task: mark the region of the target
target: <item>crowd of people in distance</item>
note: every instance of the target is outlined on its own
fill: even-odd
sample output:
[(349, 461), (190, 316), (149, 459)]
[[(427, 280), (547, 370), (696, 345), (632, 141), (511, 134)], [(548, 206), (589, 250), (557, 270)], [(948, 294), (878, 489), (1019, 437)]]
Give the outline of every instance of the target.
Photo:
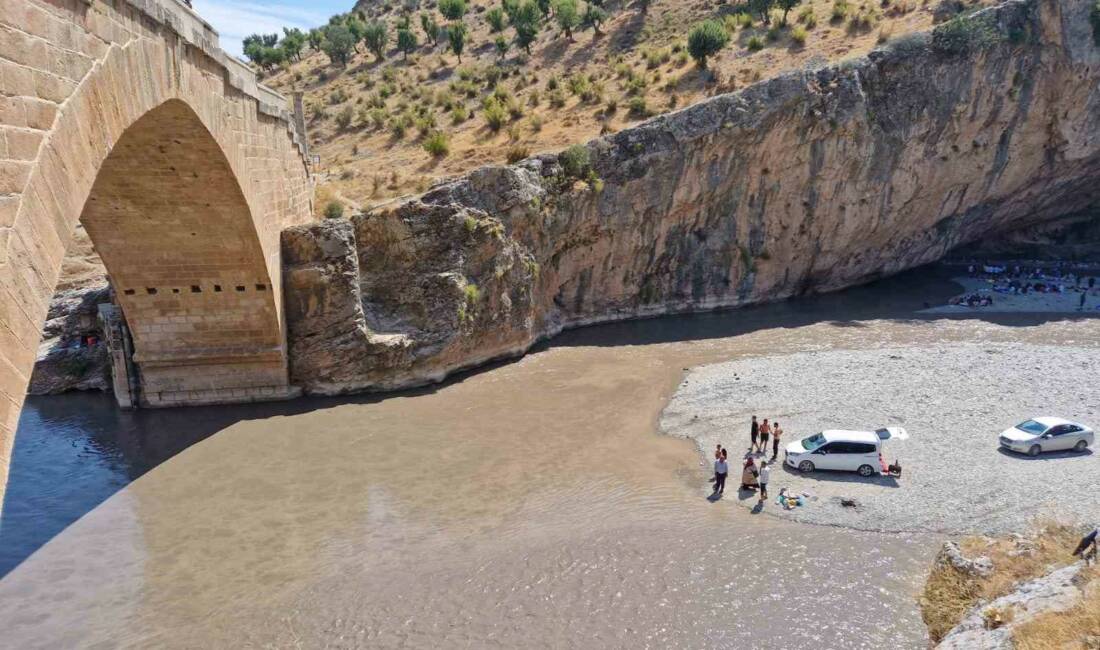
[(971, 293), (949, 299), (948, 304), (953, 305), (959, 305), (971, 307), (984, 307), (993, 305), (993, 297), (988, 295), (983, 295), (979, 293)]
[[(750, 446), (745, 454), (742, 469), (740, 491), (754, 491), (758, 489), (761, 504), (765, 503), (768, 497), (767, 487), (771, 471), (769, 463), (774, 464), (779, 452), (783, 431), (778, 422), (770, 423), (766, 417), (761, 423), (754, 414), (750, 427)], [(714, 474), (714, 491), (712, 496), (719, 496), (723, 494), (729, 471), (728, 452), (719, 442), (715, 451)], [(770, 440), (772, 453), (770, 460), (764, 460), (762, 457), (767, 455)], [(756, 459), (761, 458), (758, 465)]]
[[(968, 264), (967, 272), (970, 276), (988, 281), (993, 292), (1009, 295), (1026, 295), (1030, 293), (1045, 293), (1062, 294), (1076, 292), (1080, 293), (1078, 310), (1085, 310), (1089, 293), (1100, 293), (1097, 289), (1097, 279), (1088, 267), (1067, 266), (1061, 263), (1050, 266), (1037, 265), (1016, 265), (976, 264)], [(950, 299), (949, 304), (973, 307), (982, 307), (991, 306), (994, 301), (993, 296), (979, 291)]]

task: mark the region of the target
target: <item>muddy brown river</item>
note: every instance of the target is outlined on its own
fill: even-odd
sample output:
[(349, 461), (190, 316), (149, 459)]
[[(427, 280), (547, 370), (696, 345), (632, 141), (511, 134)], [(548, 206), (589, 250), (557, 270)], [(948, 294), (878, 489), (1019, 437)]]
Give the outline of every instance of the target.
[(921, 648), (928, 643), (915, 600), (939, 537), (872, 533), (789, 522), (706, 498), (709, 469), (692, 443), (659, 435), (657, 419), (688, 366), (750, 355), (961, 340), (1067, 343), (1098, 339), (1100, 320), (1015, 316), (918, 319), (913, 311), (955, 289), (927, 270), (845, 293), (760, 308), (611, 325), (568, 333), (524, 357), (424, 390), (386, 396), (305, 400), (275, 405), (119, 414), (89, 396), (33, 399), (23, 412), (1, 530), (7, 574), (0, 578), (0, 645), (7, 647), (390, 647)]

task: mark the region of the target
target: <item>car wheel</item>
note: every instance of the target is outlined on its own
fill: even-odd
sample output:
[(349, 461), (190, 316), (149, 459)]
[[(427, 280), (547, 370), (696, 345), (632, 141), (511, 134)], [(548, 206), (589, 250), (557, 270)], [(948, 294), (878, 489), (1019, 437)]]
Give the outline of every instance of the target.
[(1074, 450), (1079, 453), (1083, 452), (1087, 449), (1088, 445), (1087, 441), (1083, 440), (1079, 440), (1074, 447)]
[(1028, 456), (1034, 457), (1038, 456), (1042, 451), (1040, 445), (1032, 445), (1028, 451)]
[(798, 467), (801, 472), (806, 473), (811, 473), (815, 470), (815, 466), (810, 460), (805, 460), (800, 463)]
[(874, 468), (869, 465), (865, 464), (860, 466), (857, 471), (859, 475), (863, 477), (870, 477), (874, 472)]

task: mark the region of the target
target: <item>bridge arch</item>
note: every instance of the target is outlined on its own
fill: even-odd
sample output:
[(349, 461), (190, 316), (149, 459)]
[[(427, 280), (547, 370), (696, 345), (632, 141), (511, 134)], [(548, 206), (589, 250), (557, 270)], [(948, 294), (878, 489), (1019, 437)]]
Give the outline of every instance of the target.
[(243, 192), (219, 146), (188, 104), (173, 98), (150, 111), (128, 127), (102, 163), (80, 218), (107, 270), (132, 336), (135, 362), (141, 373), (141, 402), (147, 405), (224, 401), (285, 395), (287, 378), (279, 304), (274, 299), (275, 276), (269, 272), (259, 234)]
[(0, 496), (4, 483), (15, 429), (50, 298), (77, 221), (82, 220), (106, 266), (131, 329), (146, 402), (155, 405), (275, 399), (288, 393), (279, 244), (280, 230), (312, 219), (312, 192), (299, 134), (282, 97), (258, 84), (250, 70), (218, 49), (216, 33), (179, 0), (25, 0), (0, 4), (0, 37), (6, 44), (0, 56)]

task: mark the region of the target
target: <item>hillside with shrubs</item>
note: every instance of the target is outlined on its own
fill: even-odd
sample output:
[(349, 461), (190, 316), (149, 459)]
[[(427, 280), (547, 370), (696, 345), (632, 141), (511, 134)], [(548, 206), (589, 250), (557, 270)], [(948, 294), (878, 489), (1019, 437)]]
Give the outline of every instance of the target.
[(424, 190), (437, 179), (457, 175), (485, 164), (515, 161), (537, 152), (561, 149), (783, 72), (864, 54), (882, 42), (932, 25), (935, 6), (927, 0), (755, 0), (742, 4), (708, 0), (362, 0), (347, 12), (308, 32), (285, 30), (284, 34), (257, 35), (245, 41), (245, 54), (263, 71), (265, 83), (284, 93), (303, 92), (313, 154), (319, 156), (318, 213), (365, 208), (396, 196)]

